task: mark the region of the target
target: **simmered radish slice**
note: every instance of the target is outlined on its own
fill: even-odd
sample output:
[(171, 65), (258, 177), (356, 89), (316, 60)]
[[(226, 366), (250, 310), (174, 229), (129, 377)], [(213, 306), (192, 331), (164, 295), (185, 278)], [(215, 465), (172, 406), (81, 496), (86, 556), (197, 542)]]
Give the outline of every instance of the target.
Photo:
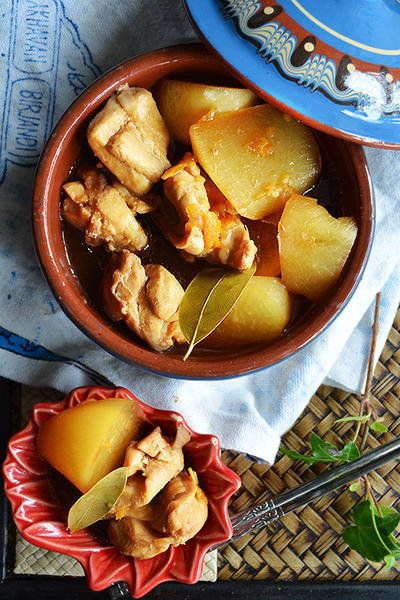
[(203, 346), (211, 348), (234, 349), (262, 343), (267, 343), (278, 337), (289, 322), (292, 316), (293, 306), (293, 298), (279, 279), (274, 277), (254, 276), (248, 284), (231, 311), (211, 335), (205, 339)]
[(190, 145), (189, 127), (205, 115), (216, 112), (233, 111), (257, 104), (258, 100), (257, 96), (249, 90), (240, 88), (221, 87), (189, 82), (164, 79), (157, 84), (154, 90), (155, 99), (169, 131), (175, 139), (185, 144)]
[(309, 128), (267, 104), (263, 104), (233, 112), (215, 114), (213, 119), (204, 118), (190, 128), (190, 135), (193, 148), (200, 164), (239, 214), (250, 219), (258, 219), (280, 211), (293, 190), (301, 193), (307, 190), (315, 183), (320, 171), (320, 157), (317, 145)]
[(37, 442), (39, 452), (48, 462), (68, 479), (82, 492), (86, 492), (100, 479), (117, 467), (122, 465), (126, 448), (131, 440), (135, 437), (142, 425), (144, 418), (137, 403), (127, 398), (106, 398), (99, 400), (89, 400), (56, 414), (43, 424), (39, 430)]
[(357, 227), (353, 218), (347, 217), (333, 218), (323, 206), (318, 205), (316, 199), (294, 194), (286, 204), (278, 228), (278, 234), (282, 279), (287, 288), (294, 293), (303, 295), (313, 301), (318, 301), (330, 290), (339, 277), (353, 245), (357, 234)]

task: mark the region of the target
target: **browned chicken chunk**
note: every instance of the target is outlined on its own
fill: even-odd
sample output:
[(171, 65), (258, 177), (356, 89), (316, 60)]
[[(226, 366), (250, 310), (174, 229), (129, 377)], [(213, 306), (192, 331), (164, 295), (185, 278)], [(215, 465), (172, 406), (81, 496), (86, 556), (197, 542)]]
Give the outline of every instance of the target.
[(166, 197), (172, 204), (180, 221), (178, 231), (171, 222), (167, 227), (162, 229), (177, 248), (195, 256), (203, 255), (207, 247), (208, 251), (219, 242), (220, 224), (215, 214), (210, 212), (210, 206), (204, 184), (205, 179), (200, 174), (200, 170), (195, 161), (193, 155), (186, 153), (182, 160), (176, 165), (170, 168), (163, 176), (164, 181), (163, 190)]
[(251, 241), (249, 232), (240, 217), (229, 203), (225, 197), (210, 179), (206, 178), (205, 185), (211, 209), (218, 217), (221, 224), (220, 239), (220, 245), (212, 250), (207, 257), (207, 261), (229, 265), (239, 270), (245, 270), (251, 267), (257, 252), (257, 247), (252, 239)]
[(208, 513), (208, 504), (207, 497), (198, 485), (197, 475), (190, 469), (189, 473), (183, 472), (170, 481), (163, 491), (148, 505), (140, 508), (132, 509), (128, 515), (120, 520), (114, 520), (109, 523), (108, 534), (110, 541), (124, 554), (139, 558), (150, 558), (168, 549), (170, 545), (176, 546), (185, 543), (200, 531), (207, 519)]
[(110, 541), (121, 553), (142, 559), (145, 558), (150, 558), (168, 550), (173, 541), (171, 537), (163, 535), (151, 528), (152, 517), (152, 513), (149, 509), (146, 513), (146, 519), (137, 519), (134, 517), (125, 517), (119, 520), (114, 520), (110, 521), (107, 529), (108, 536)]
[(235, 214), (222, 194), (217, 190), (219, 195), (217, 205), (212, 204), (213, 194), (209, 195), (205, 185), (206, 180), (201, 174), (200, 170), (192, 154), (186, 153), (181, 161), (163, 174), (164, 181), (163, 190), (166, 197), (174, 207), (175, 214), (168, 205), (163, 205), (160, 216), (155, 216), (160, 227), (175, 246), (187, 253), (214, 262), (228, 265), (240, 270), (251, 268), (257, 249), (239, 215)]
[(134, 195), (114, 177), (110, 177), (112, 186), (123, 198), (128, 206), (134, 213), (145, 214), (152, 212), (158, 207), (161, 202), (161, 198), (160, 195), (152, 191), (144, 196), (140, 197)]
[[(123, 249), (134, 251), (143, 249), (148, 243), (148, 238), (142, 227), (135, 218), (134, 199), (126, 189), (125, 197), (121, 189), (123, 186), (110, 185), (105, 174), (102, 170), (92, 167), (80, 167), (78, 173), (82, 180), (69, 182), (63, 185), (66, 196), (63, 202), (62, 209), (63, 217), (74, 226), (84, 230), (86, 243), (93, 246), (106, 245), (110, 251), (119, 251)], [(131, 199), (131, 207), (127, 201), (127, 194)]]
[(184, 468), (184, 456), (181, 448), (190, 440), (190, 435), (183, 427), (179, 426), (174, 440), (170, 442), (162, 435), (160, 427), (155, 428), (151, 433), (139, 442), (131, 442), (126, 451), (124, 464), (128, 469), (128, 478), (126, 487), (113, 509), (112, 513), (118, 518), (124, 516), (133, 508), (147, 505), (165, 486), (175, 476)]
[(131, 253), (124, 251), (120, 254), (111, 256), (102, 283), (102, 292), (105, 310), (112, 320), (124, 320), (128, 327), (144, 340), (154, 349), (160, 351), (170, 348), (174, 342), (183, 343), (185, 339), (179, 327), (178, 316), (179, 305), (184, 292), (183, 288), (172, 274), (162, 266), (153, 264), (143, 267), (139, 258)]
[(119, 88), (107, 102), (102, 111), (96, 115), (89, 125), (87, 133), (88, 142), (95, 154), (100, 160), (130, 192), (139, 196), (147, 193), (155, 182), (159, 180), (162, 174), (170, 165), (167, 156), (170, 136), (150, 91), (141, 88), (131, 87), (124, 85)]
[(167, 505), (161, 518), (154, 522), (154, 528), (163, 533), (172, 535), (175, 545), (183, 544), (199, 532), (207, 519), (208, 513), (208, 502), (206, 494), (201, 489), (198, 484), (197, 474), (190, 468), (189, 473), (183, 472), (173, 479), (170, 482), (166, 487), (163, 497)]

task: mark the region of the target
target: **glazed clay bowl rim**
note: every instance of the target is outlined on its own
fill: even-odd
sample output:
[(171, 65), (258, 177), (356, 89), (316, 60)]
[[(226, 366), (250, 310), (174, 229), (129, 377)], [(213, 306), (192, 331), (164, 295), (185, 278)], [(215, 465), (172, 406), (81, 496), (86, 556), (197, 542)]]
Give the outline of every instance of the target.
[[(60, 194), (52, 199), (50, 187), (58, 161), (62, 159), (63, 145), (69, 143), (75, 129), (91, 115), (97, 106), (101, 106), (117, 87), (125, 83), (134, 84), (135, 78), (157, 72), (156, 80), (166, 75), (157, 71), (170, 68), (169, 77), (175, 68), (182, 71), (196, 68), (198, 72), (216, 71), (228, 77), (232, 74), (215, 56), (211, 55), (199, 43), (161, 49), (131, 59), (107, 72), (87, 88), (69, 107), (54, 129), (45, 147), (37, 167), (33, 193), (33, 232), (37, 255), (44, 274), (55, 297), (63, 310), (81, 331), (110, 353), (127, 362), (136, 364), (161, 375), (190, 379), (224, 379), (255, 372), (276, 364), (294, 355), (324, 331), (338, 315), (352, 296), (361, 278), (367, 262), (373, 238), (375, 209), (372, 184), (364, 152), (360, 146), (335, 138), (331, 138), (341, 152), (345, 154), (355, 176), (360, 194), (360, 221), (357, 239), (350, 258), (338, 283), (323, 305), (303, 327), (300, 322), (290, 334), (286, 333), (276, 341), (264, 347), (250, 347), (242, 350), (204, 355), (195, 353), (184, 363), (180, 355), (169, 352), (159, 353), (136, 343), (134, 337), (123, 336), (112, 328), (112, 323), (95, 313), (76, 285), (72, 286), (65, 272), (71, 271), (67, 256), (60, 256), (59, 249), (63, 244), (59, 212)], [(58, 211), (57, 231), (50, 223), (51, 210)]]
[[(126, 388), (109, 388), (97, 386), (75, 388), (62, 401), (38, 403), (33, 407), (28, 424), (9, 440), (3, 471), (5, 491), (11, 504), (13, 517), (21, 534), (28, 542), (45, 549), (70, 555), (81, 563), (91, 589), (100, 591), (120, 580), (125, 581), (134, 597), (141, 597), (159, 584), (168, 581), (176, 581), (195, 584), (201, 576), (205, 555), (212, 546), (226, 541), (232, 536), (232, 526), (228, 513), (228, 502), (241, 485), (241, 478), (221, 460), (219, 439), (211, 434), (199, 434), (189, 427), (183, 417), (177, 412), (154, 408), (141, 402)], [(198, 472), (201, 486), (206, 490), (209, 501), (209, 516), (202, 530), (184, 545), (173, 547), (158, 556), (143, 561), (122, 555), (110, 542), (97, 540), (87, 529), (70, 534), (67, 530), (64, 509), (52, 498), (46, 475), (46, 463), (39, 455), (36, 446), (37, 429), (52, 416), (89, 399), (96, 400), (113, 397), (122, 397), (137, 400), (146, 418), (153, 426), (160, 425), (164, 432), (171, 433), (180, 424), (192, 435), (187, 445), (193, 468)]]

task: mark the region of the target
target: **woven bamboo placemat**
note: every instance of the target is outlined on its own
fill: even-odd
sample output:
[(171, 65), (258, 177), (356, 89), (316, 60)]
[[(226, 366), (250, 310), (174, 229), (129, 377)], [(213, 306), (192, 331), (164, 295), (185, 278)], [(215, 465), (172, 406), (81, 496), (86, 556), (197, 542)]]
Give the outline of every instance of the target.
[[(400, 580), (400, 561), (391, 569), (384, 568), (379, 564), (367, 562), (343, 542), (341, 534), (350, 521), (350, 513), (362, 494), (362, 486), (360, 492), (353, 493), (347, 488), (324, 497), (301, 510), (284, 517), (258, 533), (245, 536), (224, 548), (219, 554), (218, 567), (218, 579), (292, 581), (387, 581)], [(306, 409), (282, 440), (284, 447), (303, 453), (309, 452), (308, 439), (311, 431), (330, 443), (341, 447), (342, 441), (349, 442), (354, 428), (351, 423), (333, 424), (335, 420), (345, 416), (359, 414), (360, 397), (322, 385), (311, 400)], [(234, 499), (232, 508), (236, 511), (245, 509), (315, 476), (321, 472), (321, 467), (317, 465), (311, 467), (300, 461), (294, 461), (280, 454), (273, 467), (252, 462), (244, 456), (230, 451), (224, 451), (223, 460), (242, 477), (243, 486)], [(386, 434), (368, 435), (366, 450), (390, 441), (400, 435), (400, 309), (375, 370), (373, 393), (374, 404), (389, 430)], [(370, 480), (377, 498), (387, 505), (400, 509), (400, 463), (392, 462), (371, 475)]]
[[(301, 510), (286, 516), (256, 534), (248, 535), (225, 547), (218, 555), (218, 580), (319, 581), (400, 581), (400, 561), (391, 569), (367, 562), (343, 542), (341, 535), (350, 520), (350, 512), (362, 495), (345, 489), (324, 497)], [(315, 476), (321, 472), (320, 465), (310, 466), (281, 455), (272, 468), (266, 464), (253, 462), (243, 455), (227, 450), (223, 452), (223, 460), (242, 477), (242, 485), (231, 506), (235, 512), (266, 499)], [(308, 451), (307, 441), (311, 431), (333, 444), (340, 445), (351, 438), (352, 424), (346, 423), (333, 425), (335, 420), (343, 416), (359, 414), (360, 399), (354, 395), (321, 385), (303, 413), (282, 441), (287, 448), (303, 453)], [(400, 309), (375, 371), (373, 395), (375, 405), (389, 430), (388, 434), (376, 434), (368, 436), (366, 449), (391, 441), (400, 431)], [(72, 574), (79, 565), (71, 566), (57, 555), (36, 549), (18, 539), (19, 549), (16, 556), (16, 572), (50, 574), (55, 564), (59, 574)], [(387, 505), (396, 505), (400, 492), (400, 465), (390, 463), (369, 477), (376, 494)], [(37, 402), (61, 399), (62, 395), (52, 390), (40, 390), (22, 386), (22, 422), (26, 421), (31, 406)], [(212, 566), (204, 579), (215, 580), (215, 570)]]

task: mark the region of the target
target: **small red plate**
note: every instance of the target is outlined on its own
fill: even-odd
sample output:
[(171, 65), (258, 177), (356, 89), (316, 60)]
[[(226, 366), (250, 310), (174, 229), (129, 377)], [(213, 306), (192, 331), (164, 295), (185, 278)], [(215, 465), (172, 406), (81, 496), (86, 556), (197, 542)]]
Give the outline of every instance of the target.
[(85, 571), (90, 588), (95, 591), (101, 590), (118, 581), (126, 581), (133, 597), (141, 597), (157, 585), (169, 580), (191, 583), (197, 582), (201, 576), (205, 554), (213, 545), (228, 540), (232, 534), (232, 528), (228, 514), (228, 501), (241, 485), (240, 477), (221, 462), (219, 441), (215, 436), (197, 433), (188, 427), (182, 416), (175, 412), (158, 410), (139, 402), (147, 420), (154, 425), (159, 425), (165, 433), (173, 434), (180, 423), (191, 433), (191, 439), (185, 446), (187, 461), (198, 474), (200, 485), (207, 495), (209, 503), (209, 516), (202, 530), (186, 544), (175, 547), (153, 558), (144, 560), (134, 559), (123, 555), (109, 543), (102, 543), (85, 530), (71, 534), (67, 532), (64, 511), (50, 494), (46, 473), (46, 465), (37, 452), (36, 439), (38, 428), (53, 415), (90, 398), (97, 400), (108, 397), (124, 397), (136, 399), (129, 391), (123, 388), (83, 387), (73, 390), (62, 402), (38, 404), (33, 408), (28, 425), (10, 439), (8, 446), (8, 452), (3, 468), (6, 494), (11, 504), (15, 524), (24, 538), (36, 546), (70, 555), (81, 563)]

